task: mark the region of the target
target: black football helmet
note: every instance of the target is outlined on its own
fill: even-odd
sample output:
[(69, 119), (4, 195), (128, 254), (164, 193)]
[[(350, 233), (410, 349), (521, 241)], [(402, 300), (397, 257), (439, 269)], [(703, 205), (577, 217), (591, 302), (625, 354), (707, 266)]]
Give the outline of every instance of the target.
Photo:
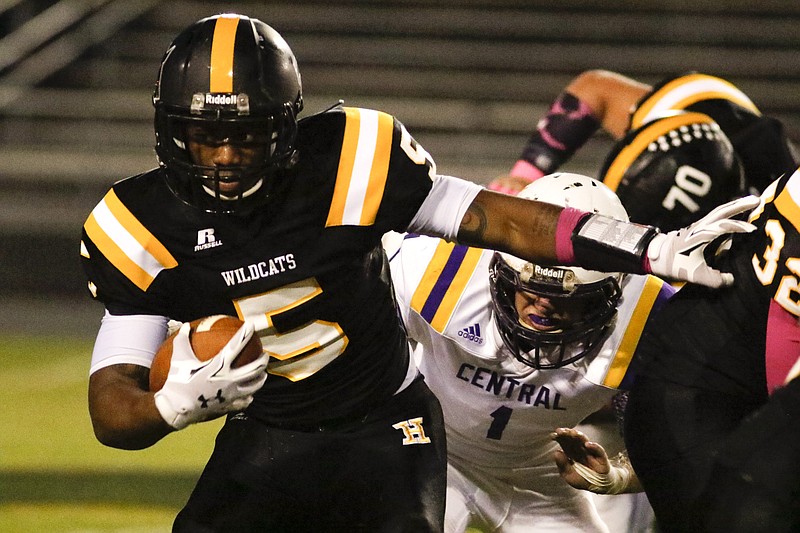
[(602, 181), (618, 195), (633, 222), (657, 226), (665, 232), (684, 227), (699, 219), (715, 207), (730, 200), (747, 194), (745, 179), (741, 164), (729, 140), (715, 121), (705, 114), (693, 112), (676, 111), (661, 114), (630, 132), (613, 147), (602, 166), (600, 174)]
[[(170, 188), (181, 200), (206, 211), (220, 213), (241, 213), (263, 204), (274, 186), (271, 179), (277, 170), (291, 167), (296, 159), (294, 144), (297, 132), (297, 116), (303, 107), (301, 79), (295, 57), (285, 40), (272, 28), (259, 20), (236, 14), (222, 14), (198, 20), (176, 37), (163, 57), (154, 93), (156, 152)], [(226, 167), (204, 166), (193, 160), (188, 147), (188, 130), (217, 138), (214, 142), (257, 146), (258, 159), (246, 165)], [(219, 185), (226, 182), (238, 182), (236, 193), (225, 194)]]
[[(541, 266), (507, 254), (495, 252), (490, 267), (490, 291), (498, 329), (505, 345), (520, 362), (537, 369), (552, 369), (567, 366), (593, 352), (603, 340), (616, 315), (621, 293), (620, 284), (624, 274), (592, 271), (573, 266)], [(627, 213), (615, 194), (599, 181), (586, 176), (569, 173), (555, 173), (536, 180), (519, 192), (518, 196), (597, 213), (627, 221)], [(583, 312), (577, 319), (556, 330), (538, 330), (527, 325), (519, 315), (515, 302), (517, 291), (554, 299), (569, 299), (572, 304), (582, 304)]]

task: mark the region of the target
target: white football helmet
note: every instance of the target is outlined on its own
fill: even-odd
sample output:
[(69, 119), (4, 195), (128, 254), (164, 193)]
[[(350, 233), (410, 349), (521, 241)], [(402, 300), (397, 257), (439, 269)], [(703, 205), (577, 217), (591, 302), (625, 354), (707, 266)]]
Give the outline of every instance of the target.
[[(615, 316), (618, 302), (621, 295), (620, 284), (624, 274), (599, 272), (572, 266), (541, 266), (504, 253), (496, 252), (490, 267), (491, 294), (499, 331), (504, 342), (518, 360), (537, 369), (559, 368), (572, 363), (590, 353), (603, 338)], [(521, 197), (605, 215), (628, 222), (627, 212), (614, 192), (598, 180), (583, 175), (568, 173), (555, 173), (535, 180), (517, 195)], [(586, 310), (562, 328), (545, 330), (534, 329), (522, 321), (515, 304), (516, 295), (519, 291), (553, 299), (569, 298), (572, 304), (581, 298), (586, 304), (582, 307)]]

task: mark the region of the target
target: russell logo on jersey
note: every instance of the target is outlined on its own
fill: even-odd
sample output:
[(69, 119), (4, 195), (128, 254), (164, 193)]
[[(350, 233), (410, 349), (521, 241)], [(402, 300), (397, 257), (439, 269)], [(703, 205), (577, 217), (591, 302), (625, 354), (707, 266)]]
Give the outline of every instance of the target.
[(195, 252), (223, 245), (223, 242), (215, 237), (215, 232), (214, 228), (206, 228), (198, 231), (197, 236), (197, 244), (194, 248)]

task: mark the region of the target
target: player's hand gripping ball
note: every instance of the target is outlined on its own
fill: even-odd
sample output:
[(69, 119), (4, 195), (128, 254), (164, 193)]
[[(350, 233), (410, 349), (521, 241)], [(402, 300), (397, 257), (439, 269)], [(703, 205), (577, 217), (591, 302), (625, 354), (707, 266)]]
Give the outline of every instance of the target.
[[(195, 356), (200, 361), (206, 361), (216, 356), (240, 328), (244, 324), (241, 320), (235, 317), (223, 315), (215, 315), (191, 321), (189, 337), (190, 343)], [(169, 373), (173, 350), (173, 341), (179, 332), (175, 332), (167, 338), (156, 353), (150, 370), (149, 381), (150, 392), (158, 391), (163, 387)], [(238, 368), (257, 359), (263, 353), (262, 344), (258, 335), (253, 335), (232, 363), (230, 368)]]

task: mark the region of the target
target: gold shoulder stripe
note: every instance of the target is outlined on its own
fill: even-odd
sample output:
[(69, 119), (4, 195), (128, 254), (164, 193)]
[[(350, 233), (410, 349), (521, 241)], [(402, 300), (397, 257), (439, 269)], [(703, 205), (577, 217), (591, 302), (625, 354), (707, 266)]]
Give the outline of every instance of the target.
[(621, 342), (615, 357), (604, 380), (603, 385), (612, 388), (619, 388), (630, 364), (647, 320), (665, 282), (654, 276), (648, 276)]
[(210, 82), (209, 93), (233, 93), (233, 78), (234, 48), (237, 30), (240, 18), (236, 16), (222, 16), (217, 19), (215, 26), (211, 50), (210, 67)]
[(793, 225), (796, 230), (800, 231), (800, 174), (796, 173), (788, 181), (784, 189), (777, 197), (774, 202), (775, 206), (782, 215)]
[(86, 233), (92, 241), (109, 261), (133, 283), (143, 291), (145, 292), (154, 279), (154, 276), (130, 259), (123, 249), (116, 244), (109, 234), (104, 231), (96, 219), (94, 213), (92, 213), (85, 224)]
[(723, 79), (703, 74), (693, 74), (687, 76), (683, 76), (669, 82), (645, 99), (631, 116), (631, 129), (637, 128), (652, 119), (652, 114), (672, 110), (682, 110), (695, 103), (703, 100), (718, 99), (726, 100), (735, 103), (757, 115), (761, 115), (760, 111), (749, 97), (731, 83)]
[(161, 270), (177, 267), (178, 263), (170, 253), (135, 217), (118, 198), (112, 189), (92, 212), (85, 225), (86, 233), (102, 254), (133, 283), (142, 290), (146, 290)]
[(369, 225), (374, 224), (382, 200), (388, 174), (393, 128), (393, 116), (378, 111), (344, 107), (346, 119), (345, 129), (333, 197), (325, 227), (345, 225)]
[(625, 173), (640, 154), (645, 151), (652, 142), (668, 132), (688, 124), (697, 123), (713, 123), (712, 119), (705, 114), (688, 112), (678, 114), (663, 119), (646, 126), (632, 141), (619, 152), (603, 178), (603, 182), (612, 190), (616, 191)]
[(138, 220), (119, 199), (112, 189), (106, 196), (104, 200), (107, 204), (111, 212), (124, 228), (134, 237), (141, 247), (145, 249), (149, 254), (153, 256), (158, 263), (165, 268), (174, 268), (178, 263), (170, 253), (154, 235), (142, 224)]
[(463, 246), (457, 246), (442, 240), (438, 245), (417, 288), (412, 296), (411, 307), (421, 315), (437, 332), (443, 332), (448, 323), (463, 292), (475, 269), (482, 255), (482, 250)]

